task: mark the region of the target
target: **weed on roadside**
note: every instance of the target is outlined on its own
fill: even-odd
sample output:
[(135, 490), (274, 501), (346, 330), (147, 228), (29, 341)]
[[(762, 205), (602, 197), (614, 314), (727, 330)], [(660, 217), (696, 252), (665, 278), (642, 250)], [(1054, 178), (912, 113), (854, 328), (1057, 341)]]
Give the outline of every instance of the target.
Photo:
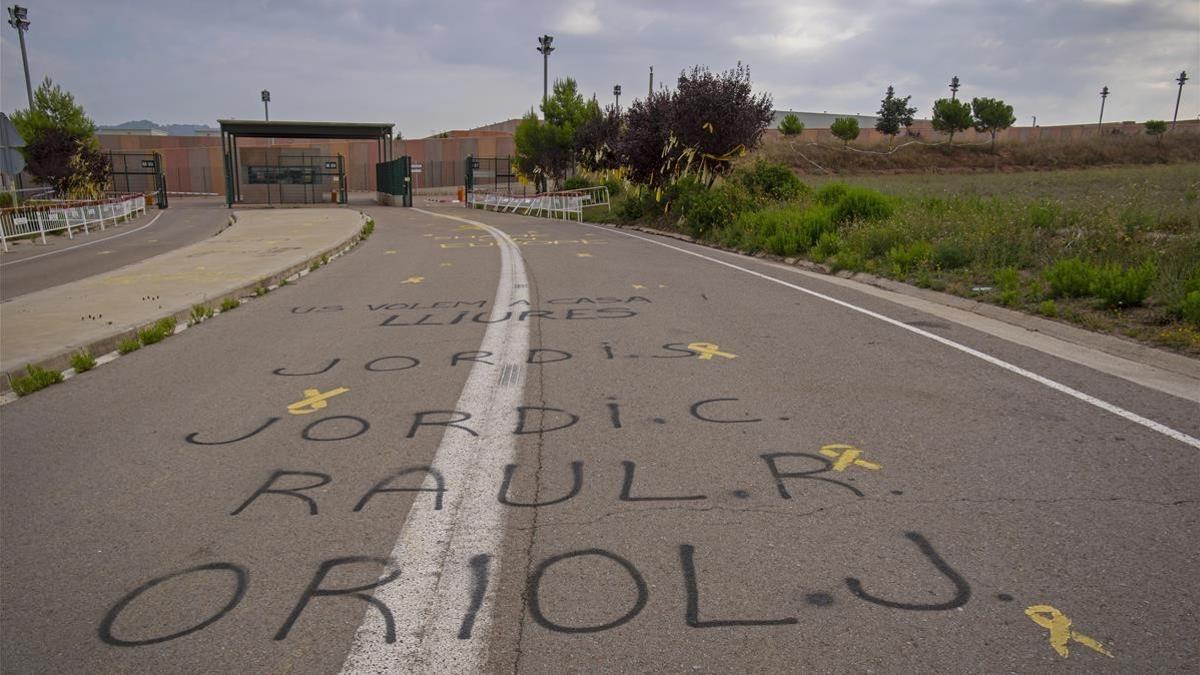
[(236, 298), (225, 298), (220, 305), (221, 312), (228, 312), (240, 306), (240, 301)]
[(199, 304), (192, 307), (190, 316), (188, 320), (188, 326), (194, 326), (212, 317), (214, 313), (212, 308), (203, 304)]
[(368, 219), (362, 226), (360, 233), (361, 239), (366, 239), (370, 237), (373, 232), (375, 227), (375, 223), (373, 219)]
[(255, 292), (256, 297), (261, 297), (266, 295), (270, 290), (265, 286), (260, 284), (260, 285), (256, 287)]
[(13, 392), (20, 396), (24, 396), (62, 381), (62, 374), (57, 371), (48, 370), (31, 364), (26, 366), (27, 375), (18, 377), (14, 379), (10, 378), (10, 385)]
[(133, 338), (124, 339), (118, 342), (117, 349), (120, 354), (124, 355), (140, 349), (142, 345), (141, 341), (137, 337)]
[(91, 353), (86, 350), (82, 350), (71, 355), (70, 362), (72, 367), (76, 373), (80, 373), (85, 372), (95, 367), (96, 363), (96, 359)]

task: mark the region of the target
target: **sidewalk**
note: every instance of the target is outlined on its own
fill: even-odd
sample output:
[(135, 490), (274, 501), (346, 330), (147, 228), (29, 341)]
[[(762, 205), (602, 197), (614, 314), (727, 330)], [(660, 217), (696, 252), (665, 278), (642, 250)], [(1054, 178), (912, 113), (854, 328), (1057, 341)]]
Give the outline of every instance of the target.
[[(116, 343), (164, 316), (176, 316), (182, 324), (194, 304), (216, 305), (225, 297), (250, 292), (261, 283), (266, 284), (307, 267), (311, 261), (346, 246), (356, 238), (365, 219), (358, 211), (343, 209), (310, 209), (245, 210), (235, 213), (237, 222), (215, 237), (119, 269), (19, 297), (0, 304), (0, 373), (15, 374), (31, 363), (65, 370), (71, 353), (85, 347), (97, 356), (115, 349)], [(8, 388), (7, 378), (0, 378), (0, 388)]]

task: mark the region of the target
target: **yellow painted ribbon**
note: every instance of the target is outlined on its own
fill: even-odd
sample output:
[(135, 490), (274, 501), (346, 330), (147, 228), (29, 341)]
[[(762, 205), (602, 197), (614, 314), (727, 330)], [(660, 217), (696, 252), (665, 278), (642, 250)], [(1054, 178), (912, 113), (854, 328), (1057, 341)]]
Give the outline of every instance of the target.
[(1035, 623), (1049, 631), (1049, 643), (1061, 657), (1069, 657), (1069, 642), (1073, 640), (1089, 648), (1110, 658), (1115, 658), (1102, 644), (1092, 638), (1071, 629), (1072, 623), (1070, 619), (1055, 607), (1048, 605), (1034, 605), (1025, 610), (1026, 615)]
[(345, 387), (341, 387), (322, 393), (317, 389), (304, 389), (305, 398), (287, 406), (288, 412), (294, 415), (301, 415), (310, 414), (327, 407), (326, 399), (348, 392), (350, 390)]
[(712, 360), (714, 356), (721, 356), (728, 359), (736, 358), (735, 354), (719, 351), (719, 346), (715, 344), (703, 342), (695, 342), (687, 345), (688, 349), (698, 353), (699, 360)]

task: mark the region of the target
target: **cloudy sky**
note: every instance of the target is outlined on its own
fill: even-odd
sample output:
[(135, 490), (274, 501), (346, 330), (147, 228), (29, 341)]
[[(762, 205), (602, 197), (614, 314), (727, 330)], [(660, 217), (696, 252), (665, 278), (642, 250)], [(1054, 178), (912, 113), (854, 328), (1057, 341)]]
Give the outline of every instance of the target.
[[(772, 93), (776, 108), (871, 114), (889, 83), (912, 98), (924, 118), (954, 73), (963, 83), (959, 96), (997, 96), (1014, 105), (1019, 124), (1057, 124), (1095, 120), (1102, 85), (1112, 89), (1104, 117), (1111, 120), (1170, 118), (1175, 101), (1175, 77), (1185, 68), (1193, 79), (1185, 86), (1180, 118), (1200, 116), (1200, 0), (858, 0), (591, 0), (462, 2), (455, 0), (26, 0), (32, 25), (27, 37), (34, 86), (47, 74), (74, 94), (100, 125), (146, 118), (162, 123), (211, 123), (218, 118), (260, 118), (259, 90), (271, 89), (273, 119), (395, 122), (408, 138), (517, 117), (540, 99), (542, 66), (536, 37), (547, 32), (555, 37), (550, 77), (574, 76), (582, 91), (610, 102), (613, 84), (623, 85), (623, 102), (646, 94), (649, 66), (654, 65), (656, 86), (696, 63), (724, 70), (742, 60), (750, 66), (755, 87)], [(26, 105), (17, 33), (5, 24), (0, 31), (0, 107), (8, 112)]]

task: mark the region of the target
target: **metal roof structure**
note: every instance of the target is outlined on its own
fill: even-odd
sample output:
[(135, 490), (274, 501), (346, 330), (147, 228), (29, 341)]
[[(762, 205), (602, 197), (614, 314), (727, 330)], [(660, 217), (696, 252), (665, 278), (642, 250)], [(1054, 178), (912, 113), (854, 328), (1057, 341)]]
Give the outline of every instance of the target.
[(294, 138), (368, 140), (386, 138), (390, 140), (394, 123), (317, 122), (313, 121), (273, 121), (224, 119), (218, 121), (222, 133), (239, 137), (274, 138)]

